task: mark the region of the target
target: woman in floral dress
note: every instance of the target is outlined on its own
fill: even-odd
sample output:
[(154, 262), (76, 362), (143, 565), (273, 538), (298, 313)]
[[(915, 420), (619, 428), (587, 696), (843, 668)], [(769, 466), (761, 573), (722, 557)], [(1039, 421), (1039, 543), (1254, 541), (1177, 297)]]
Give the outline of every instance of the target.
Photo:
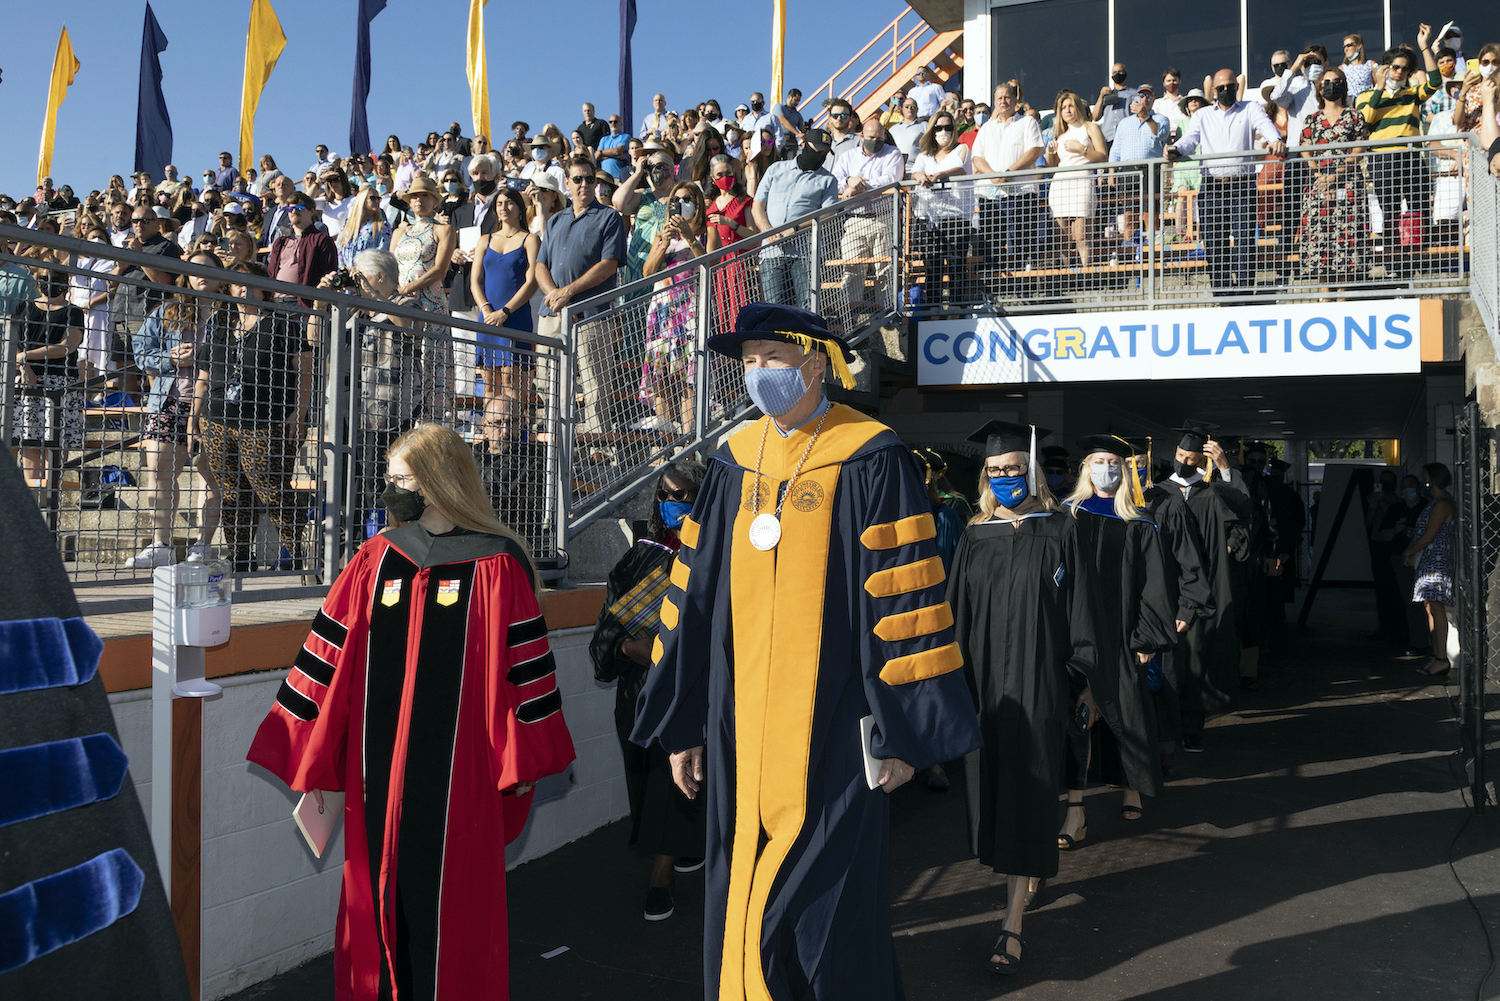
[[(428, 177), (420, 177), (413, 181), (406, 197), (416, 220), (396, 227), (391, 237), (391, 250), (399, 264), (399, 294), (417, 297), (414, 305), (435, 314), (446, 314), (447, 310), (441, 287), (456, 245), (456, 232), (452, 226), (434, 218), (443, 196), (435, 183)], [(442, 420), (453, 407), (454, 363), (452, 342), (425, 336), (422, 340), (422, 402), (419, 418), (429, 420)]]
[[(695, 361), (693, 341), (697, 306), (698, 272), (690, 270), (659, 281), (646, 311), (647, 338), (638, 398), (654, 407), (655, 418), (649, 421), (650, 429), (673, 433), (690, 431), (694, 404)], [(647, 277), (707, 253), (705, 238), (705, 204), (702, 192), (694, 182), (678, 181), (667, 198), (668, 217), (656, 235), (642, 271)]]
[(1302, 278), (1333, 289), (1362, 279), (1368, 266), (1366, 251), (1368, 241), (1367, 200), (1359, 165), (1362, 148), (1328, 151), (1311, 150), (1306, 147), (1368, 140), (1367, 124), (1359, 113), (1344, 106), (1348, 83), (1339, 67), (1326, 69), (1319, 82), (1320, 109), (1307, 120), (1300, 137), (1301, 156), (1309, 160), (1302, 215), (1297, 240)]
[(1454, 523), (1456, 509), (1449, 491), (1452, 480), (1448, 469), (1443, 463), (1429, 463), (1421, 469), (1421, 478), (1431, 491), (1432, 501), (1423, 511), (1415, 527), (1418, 536), (1406, 549), (1404, 555), (1409, 565), (1415, 559), (1417, 573), (1412, 601), (1424, 603), (1428, 615), (1432, 648), (1431, 657), (1417, 672), (1429, 677), (1443, 677), (1451, 669), (1447, 656), (1448, 606), (1455, 604)]

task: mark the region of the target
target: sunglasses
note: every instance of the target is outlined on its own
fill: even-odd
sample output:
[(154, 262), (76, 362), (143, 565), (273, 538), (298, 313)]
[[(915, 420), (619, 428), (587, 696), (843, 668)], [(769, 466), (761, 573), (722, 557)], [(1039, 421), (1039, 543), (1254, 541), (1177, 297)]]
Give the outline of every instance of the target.
[(593, 181), (593, 177), (586, 175), (575, 175), (568, 178), (569, 181), (575, 184), (584, 184)]
[(684, 489), (668, 490), (659, 488), (656, 492), (656, 498), (659, 502), (668, 500), (683, 501), (688, 501), (693, 499), (696, 495), (696, 491), (689, 489)]
[(830, 113), (829, 117), (836, 119), (847, 119), (851, 116), (847, 113)]

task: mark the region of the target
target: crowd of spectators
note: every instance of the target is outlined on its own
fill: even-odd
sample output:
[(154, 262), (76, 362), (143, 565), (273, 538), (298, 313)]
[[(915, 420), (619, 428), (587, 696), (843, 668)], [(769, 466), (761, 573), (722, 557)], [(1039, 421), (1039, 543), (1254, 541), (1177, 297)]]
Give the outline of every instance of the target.
[[(695, 406), (692, 337), (699, 301), (673, 267), (903, 179), (913, 182), (913, 228), (932, 306), (983, 278), (1002, 284), (1042, 269), (1093, 271), (1133, 260), (1148, 240), (1206, 260), (1215, 292), (1238, 294), (1251, 285), (1250, 251), (1277, 222), (1296, 277), (1335, 289), (1369, 274), (1374, 230), (1403, 251), (1420, 249), (1430, 228), (1458, 222), (1463, 131), (1497, 149), (1496, 43), (1468, 58), (1456, 26), (1436, 38), (1422, 25), (1416, 48), (1398, 46), (1371, 60), (1359, 35), (1346, 36), (1342, 60), (1317, 45), (1273, 54), (1269, 76), (1257, 89), (1226, 68), (1185, 93), (1176, 67), (1137, 85), (1118, 62), (1096, 96), (1064, 90), (1045, 104), (1028, 102), (1016, 80), (996, 86), (991, 105), (959, 97), (926, 71), (863, 119), (847, 99), (829, 98), (815, 116), (795, 88), (773, 104), (757, 91), (727, 113), (716, 99), (674, 112), (662, 93), (636, 127), (585, 102), (574, 129), (515, 121), (497, 146), (454, 123), (411, 146), (392, 134), (374, 151), (340, 155), (320, 143), (305, 171), (283, 169), (269, 153), (247, 168), (226, 151), (197, 180), (168, 164), (161, 177), (116, 175), (83, 196), (49, 178), (20, 200), (0, 195), (0, 220), (100, 244), (98, 256), (64, 257), (21, 241), (4, 249), (34, 258), (33, 277), (7, 264), (0, 307), (24, 310), (23, 397), (13, 437), (34, 480), (44, 477), (48, 454), (81, 448), (84, 406), (112, 391), (144, 406), (158, 532), (139, 566), (165, 562), (177, 474), (191, 461), (203, 471), (216, 507), (219, 481), (238, 483), (239, 497), (280, 495), (278, 483), (225, 466), (232, 434), (216, 432), (212, 450), (193, 448), (211, 412), (227, 413), (197, 389), (224, 383), (222, 354), (198, 370), (200, 347), (236, 325), (226, 311), (195, 311), (138, 281), (198, 288), (170, 266), (181, 259), (303, 286), (344, 289), (493, 327), (495, 334), (420, 345), (373, 335), (359, 346), (383, 413), (364, 418), (391, 440), (421, 417), (455, 418), (458, 398), (481, 396), (478, 437), (493, 451), (528, 436), (535, 354), (529, 337), (559, 335), (562, 308), (658, 273), (641, 337), (623, 347), (619, 331), (576, 312), (582, 432), (686, 430)], [(722, 271), (710, 298), (722, 316), (753, 298), (807, 305), (813, 282), (806, 240), (784, 239)], [(836, 249), (842, 258), (877, 263), (848, 268), (836, 296), (873, 316), (893, 305), (891, 228), (856, 201), (845, 215)], [(293, 380), (252, 411), (301, 433), (307, 422), (318, 325), (298, 322)], [(1157, 232), (1144, 232), (1141, 170), (1124, 164), (1163, 158)], [(111, 246), (160, 257), (162, 266), (115, 264)], [(1454, 135), (1453, 144), (1417, 151), (1395, 141), (1418, 135)], [(218, 515), (204, 508), (193, 553), (206, 551)], [(292, 451), (277, 446), (269, 463), (283, 479)], [(81, 269), (59, 292), (51, 263)], [(274, 296), (292, 314), (312, 301)], [(970, 174), (1010, 173), (991, 182), (964, 183)], [(1214, 158), (1257, 147), (1265, 157)], [(1265, 189), (1280, 190), (1267, 213)]]

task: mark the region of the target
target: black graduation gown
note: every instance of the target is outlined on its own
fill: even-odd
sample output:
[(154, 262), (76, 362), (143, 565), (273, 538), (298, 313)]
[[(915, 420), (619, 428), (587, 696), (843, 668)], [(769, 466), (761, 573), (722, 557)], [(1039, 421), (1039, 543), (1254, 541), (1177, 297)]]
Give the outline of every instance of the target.
[[(705, 935), (705, 997), (883, 1001), (903, 996), (890, 927), (888, 796), (866, 785), (860, 720), (874, 718), (870, 751), (875, 758), (898, 758), (918, 769), (961, 756), (981, 743), (973, 703), (961, 673), (927, 490), (909, 448), (890, 429), (842, 404), (833, 404), (815, 444), (809, 442), (817, 420), (783, 437), (762, 418), (736, 433), (712, 456), (673, 566), (654, 663), (641, 694), (633, 740), (674, 752), (705, 745), (707, 819)], [(748, 543), (753, 512), (771, 513), (785, 489), (779, 546), (763, 553)], [(807, 456), (793, 487), (785, 488), (804, 451)]]
[(609, 608), (656, 569), (669, 571), (677, 551), (665, 542), (645, 539), (636, 542), (614, 567), (607, 578), (604, 603), (589, 647), (597, 681), (617, 683), (615, 721), (623, 758), (632, 822), (630, 842), (653, 854), (702, 858), (705, 838), (704, 798), (689, 800), (672, 781), (668, 757), (658, 744), (644, 749), (629, 740), (634, 725), (636, 703), (649, 669), (619, 652), (620, 642), (631, 635)]
[[(1169, 595), (1176, 603), (1175, 621), (1186, 622), (1190, 633), (1215, 609), (1200, 527), (1196, 517), (1178, 489), (1155, 485), (1143, 492), (1146, 508), (1157, 527)], [(1185, 634), (1178, 634), (1172, 648), (1162, 653), (1162, 687), (1155, 695), (1159, 739), (1168, 743), (1175, 742), (1181, 735), (1180, 716), (1181, 712), (1180, 685), (1187, 672), (1187, 665), (1178, 666), (1179, 650), (1183, 649)]]
[(1177, 638), (1173, 618), (1176, 611), (1167, 588), (1165, 567), (1155, 525), (1145, 520), (1122, 521), (1114, 512), (1112, 499), (1095, 498), (1074, 509), (1078, 525), (1078, 547), (1085, 564), (1079, 569), (1083, 587), (1089, 588), (1096, 623), (1097, 669), (1090, 677), (1091, 693), (1114, 740), (1101, 739), (1106, 781), (1119, 775), (1126, 786), (1153, 797), (1161, 792), (1155, 705), (1149, 689), (1146, 671), (1134, 659), (1137, 651), (1153, 654), (1173, 648)]
[(1007, 521), (991, 521), (969, 526), (959, 542), (948, 592), (965, 671), (978, 705), (983, 748), (970, 758), (971, 811), (977, 818), (977, 855), (997, 872), (1049, 878), (1058, 872), (1057, 817), (1063, 762), (1075, 700), (1097, 671), (1097, 650), (1089, 589), (1081, 582), (1089, 558), (1080, 552), (1077, 523), (1065, 513), (1050, 513), (1022, 519), (1018, 527)]
[(1281, 577), (1271, 579), (1268, 594), (1269, 600), (1285, 603), (1294, 601), (1298, 578), (1297, 556), (1306, 524), (1306, 509), (1296, 491), (1281, 481), (1273, 478), (1266, 481), (1267, 492), (1277, 525), (1276, 554), (1286, 559)]
[(1213, 480), (1203, 479), (1185, 488), (1174, 477), (1164, 485), (1179, 492), (1194, 515), (1199, 528), (1213, 608), (1196, 624), (1180, 637), (1173, 656), (1173, 682), (1183, 697), (1182, 709), (1186, 713), (1213, 712), (1230, 704), (1239, 690), (1239, 643), (1237, 621), (1241, 566), (1248, 558), (1249, 498), (1236, 487), (1237, 473), (1228, 481), (1221, 479), (1216, 469)]
[(1248, 500), (1249, 516), (1247, 534), (1248, 557), (1240, 566), (1239, 636), (1243, 647), (1258, 647), (1264, 642), (1266, 629), (1266, 607), (1269, 586), (1264, 561), (1277, 553), (1278, 525), (1264, 476), (1258, 473), (1245, 477), (1236, 469), (1233, 474)]

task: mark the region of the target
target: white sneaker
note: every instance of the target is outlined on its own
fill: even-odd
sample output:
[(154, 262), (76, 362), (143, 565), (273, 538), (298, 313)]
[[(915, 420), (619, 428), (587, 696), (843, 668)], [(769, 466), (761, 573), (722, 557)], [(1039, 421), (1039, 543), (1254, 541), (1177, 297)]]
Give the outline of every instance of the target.
[(191, 545), (187, 548), (185, 561), (191, 563), (204, 562), (212, 557), (209, 545), (203, 542), (199, 542)]
[(174, 561), (171, 546), (154, 541), (137, 555), (126, 560), (124, 566), (130, 569), (143, 569), (173, 565)]

